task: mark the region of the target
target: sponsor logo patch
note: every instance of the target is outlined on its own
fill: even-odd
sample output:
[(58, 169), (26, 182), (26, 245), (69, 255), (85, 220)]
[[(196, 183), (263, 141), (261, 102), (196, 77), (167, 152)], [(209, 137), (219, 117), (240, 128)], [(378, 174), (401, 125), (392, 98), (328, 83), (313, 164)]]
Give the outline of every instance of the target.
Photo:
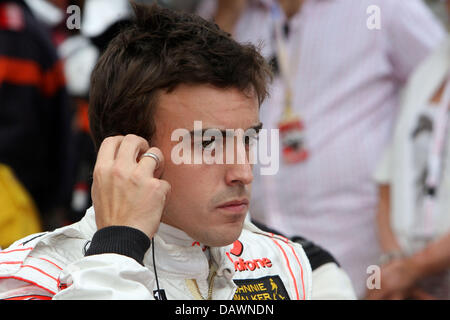
[(243, 243), (238, 240), (237, 240), (233, 243), (233, 247), (230, 251), (230, 253), (236, 256), (240, 256), (242, 254), (243, 250)]
[(270, 259), (265, 257), (261, 258), (245, 260), (242, 258), (235, 260), (231, 257), (229, 253), (235, 256), (240, 257), (243, 252), (244, 247), (242, 243), (237, 239), (233, 244), (233, 248), (228, 252), (226, 253), (228, 257), (232, 262), (234, 264), (235, 270), (240, 272), (245, 271), (254, 271), (261, 268), (272, 268), (272, 263)]
[(256, 279), (234, 280), (235, 283), (238, 287), (234, 295), (233, 300), (290, 300), (286, 289), (283, 283), (278, 275), (268, 276)]
[(240, 258), (239, 259), (233, 262), (235, 267), (235, 271), (240, 271), (238, 272), (247, 271), (253, 271), (257, 269), (264, 268), (270, 268), (272, 267), (272, 263), (269, 258), (254, 259), (246, 261), (244, 259)]

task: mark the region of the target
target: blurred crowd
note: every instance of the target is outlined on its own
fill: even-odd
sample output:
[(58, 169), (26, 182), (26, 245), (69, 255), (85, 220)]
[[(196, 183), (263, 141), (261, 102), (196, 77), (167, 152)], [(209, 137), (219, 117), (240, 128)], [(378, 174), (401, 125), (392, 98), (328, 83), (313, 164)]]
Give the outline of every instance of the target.
[[(329, 250), (349, 275), (359, 298), (388, 299), (450, 299), (450, 170), (448, 118), (450, 103), (450, 0), (159, 0), (158, 4), (172, 9), (192, 12), (214, 21), (238, 41), (257, 44), (275, 72), (269, 98), (261, 106), (260, 117), (266, 129), (279, 129), (281, 139), (280, 166), (278, 174), (263, 176), (255, 169), (250, 215), (253, 220), (266, 225), (289, 237), (303, 236)], [(90, 192), (95, 153), (90, 137), (88, 115), (90, 74), (98, 58), (111, 40), (132, 18), (128, 0), (0, 0), (0, 249), (31, 233), (49, 230), (78, 221), (91, 205)], [(381, 289), (372, 281), (370, 266), (380, 266), (384, 283)], [(135, 1), (151, 4), (152, 0)]]

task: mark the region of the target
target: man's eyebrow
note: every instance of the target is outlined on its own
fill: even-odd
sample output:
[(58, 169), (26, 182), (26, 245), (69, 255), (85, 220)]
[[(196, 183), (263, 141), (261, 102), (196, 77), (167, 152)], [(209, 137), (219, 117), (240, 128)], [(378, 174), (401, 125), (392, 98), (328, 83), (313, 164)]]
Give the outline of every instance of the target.
[(258, 134), (259, 132), (263, 127), (263, 123), (261, 121), (260, 123), (246, 130), (246, 131), (250, 129), (252, 129), (256, 131)]
[[(203, 128), (201, 131), (197, 130), (192, 130), (189, 132), (191, 136), (194, 136), (196, 134), (200, 134), (200, 131), (202, 136), (203, 136), (206, 131), (209, 130), (217, 132), (219, 132), (223, 135), (221, 136), (226, 136), (226, 130), (222, 130), (217, 128)], [(260, 123), (245, 130), (243, 131), (247, 132), (249, 130), (253, 130), (257, 132), (255, 133), (259, 133), (263, 126), (263, 124), (261, 121)], [(234, 130), (236, 129), (231, 129)]]

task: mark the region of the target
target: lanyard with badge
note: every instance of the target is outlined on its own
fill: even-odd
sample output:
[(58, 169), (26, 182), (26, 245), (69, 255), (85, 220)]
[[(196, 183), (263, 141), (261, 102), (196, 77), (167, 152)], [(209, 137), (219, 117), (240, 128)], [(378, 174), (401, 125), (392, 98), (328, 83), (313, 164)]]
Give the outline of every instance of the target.
[(284, 106), (281, 118), (278, 123), (278, 127), (280, 132), (282, 145), (282, 153), (284, 162), (288, 164), (292, 164), (305, 161), (308, 157), (308, 150), (306, 149), (304, 132), (305, 128), (303, 120), (298, 114), (294, 112), (292, 105), (293, 97), (293, 80), (298, 66), (299, 50), (295, 51), (294, 59), (289, 59), (287, 45), (283, 30), (283, 17), (279, 6), (276, 2), (272, 5), (271, 12), (272, 21), (275, 32), (276, 52), (281, 77), (283, 82), (284, 92)]
[(435, 230), (438, 213), (436, 209), (436, 203), (437, 191), (443, 171), (443, 166), (444, 150), (446, 145), (448, 134), (448, 127), (450, 103), (450, 75), (447, 80), (443, 95), (438, 108), (437, 120), (433, 130), (431, 145), (431, 149), (428, 156), (427, 165), (427, 174), (425, 183), (426, 191), (423, 204), (423, 212), (424, 212), (421, 236), (428, 238), (432, 238), (434, 234)]

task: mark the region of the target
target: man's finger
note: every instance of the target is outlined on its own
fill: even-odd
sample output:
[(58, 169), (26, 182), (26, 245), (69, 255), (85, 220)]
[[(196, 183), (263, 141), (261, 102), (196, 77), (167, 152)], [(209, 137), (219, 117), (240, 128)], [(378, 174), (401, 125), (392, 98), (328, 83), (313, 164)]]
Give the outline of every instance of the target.
[(116, 158), (117, 152), (124, 138), (124, 136), (112, 136), (105, 139), (104, 139), (99, 149), (97, 156), (97, 163), (105, 164), (109, 163), (110, 165), (114, 160)]
[(119, 167), (124, 168), (134, 165), (138, 162), (138, 155), (143, 152), (149, 148), (148, 142), (144, 138), (134, 135), (130, 134), (125, 136), (119, 148), (116, 159), (116, 163)]
[[(157, 147), (153, 147), (148, 149), (140, 155), (138, 166), (136, 169), (137, 174), (145, 176), (152, 176), (150, 177), (160, 178), (164, 169), (164, 157), (161, 151)], [(159, 159), (157, 160), (150, 156), (145, 156), (145, 154), (153, 154)]]

